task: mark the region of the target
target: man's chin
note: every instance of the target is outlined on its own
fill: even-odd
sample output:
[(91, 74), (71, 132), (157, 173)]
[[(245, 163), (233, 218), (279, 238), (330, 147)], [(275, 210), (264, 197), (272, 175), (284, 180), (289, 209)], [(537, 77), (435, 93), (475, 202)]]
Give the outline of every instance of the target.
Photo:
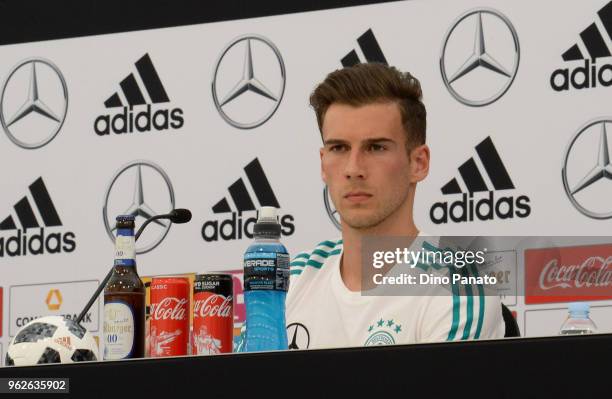
[(362, 212), (362, 214), (356, 214), (360, 212), (348, 212), (348, 214), (341, 215), (341, 220), (348, 226), (355, 229), (365, 229), (375, 227), (383, 221), (379, 215), (372, 214), (369, 212)]

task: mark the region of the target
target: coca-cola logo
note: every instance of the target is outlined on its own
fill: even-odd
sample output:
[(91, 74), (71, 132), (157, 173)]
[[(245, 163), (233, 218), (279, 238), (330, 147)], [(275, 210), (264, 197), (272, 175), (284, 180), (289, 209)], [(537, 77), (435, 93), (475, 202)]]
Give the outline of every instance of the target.
[(612, 299), (612, 244), (607, 244), (597, 245), (553, 248), (531, 249), (525, 251), (525, 272), (526, 304), (561, 302), (588, 300), (599, 300)]
[(151, 311), (153, 319), (158, 320), (184, 320), (187, 316), (187, 299), (183, 298), (179, 300), (178, 298), (172, 297), (166, 297), (156, 304), (151, 304), (152, 308)]
[(211, 295), (204, 299), (196, 300), (194, 303), (194, 317), (226, 317), (233, 318), (232, 309), (232, 303), (233, 297), (230, 295), (226, 297), (222, 295)]
[(573, 287), (577, 288), (604, 287), (612, 286), (612, 256), (606, 258), (597, 256), (586, 258), (581, 264), (573, 265), (559, 265), (559, 259), (551, 259), (542, 270), (539, 281), (540, 289), (547, 290), (557, 287), (564, 288), (569, 288)]

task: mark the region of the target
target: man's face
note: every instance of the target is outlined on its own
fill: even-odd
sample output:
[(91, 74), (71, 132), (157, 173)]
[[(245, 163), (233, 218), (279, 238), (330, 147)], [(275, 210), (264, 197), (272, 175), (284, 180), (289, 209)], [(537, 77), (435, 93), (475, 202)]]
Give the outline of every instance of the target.
[(401, 122), (401, 116), (398, 104), (391, 102), (384, 102), (355, 107), (343, 104), (332, 104), (325, 114), (322, 127), (324, 146), (320, 151), (321, 158), (322, 178), (328, 186), (332, 200), (344, 223), (353, 228), (362, 229), (376, 226), (390, 217), (401, 214), (398, 210), (407, 206), (407, 200), (417, 181), (425, 177), (417, 176), (411, 168), (411, 160), (406, 149), (406, 135)]

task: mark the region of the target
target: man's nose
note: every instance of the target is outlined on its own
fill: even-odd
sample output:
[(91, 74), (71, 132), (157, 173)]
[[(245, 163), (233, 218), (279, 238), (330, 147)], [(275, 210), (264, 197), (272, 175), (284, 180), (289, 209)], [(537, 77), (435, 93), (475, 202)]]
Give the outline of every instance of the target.
[(348, 158), (347, 162), (345, 166), (345, 175), (347, 179), (362, 179), (366, 177), (365, 168), (365, 163), (364, 154), (360, 151), (351, 151)]

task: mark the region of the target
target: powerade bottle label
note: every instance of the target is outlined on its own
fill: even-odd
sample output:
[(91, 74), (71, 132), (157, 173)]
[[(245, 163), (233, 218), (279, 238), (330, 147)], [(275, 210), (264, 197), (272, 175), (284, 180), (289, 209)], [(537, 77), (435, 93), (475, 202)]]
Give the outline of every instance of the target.
[(273, 252), (254, 252), (250, 253), (246, 253), (244, 257), (244, 290), (274, 290), (287, 292), (289, 287), (289, 264), (290, 258), (288, 254)]

